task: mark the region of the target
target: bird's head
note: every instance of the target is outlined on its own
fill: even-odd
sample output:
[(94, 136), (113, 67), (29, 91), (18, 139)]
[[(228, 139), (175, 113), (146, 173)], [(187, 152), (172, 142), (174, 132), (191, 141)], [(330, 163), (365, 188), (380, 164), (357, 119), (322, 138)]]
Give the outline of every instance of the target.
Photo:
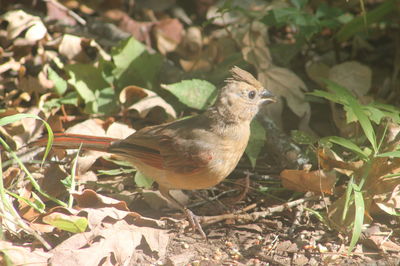
[(262, 104), (276, 101), (273, 95), (263, 87), (261, 83), (248, 72), (241, 69), (235, 66), (231, 70), (232, 77), (228, 78), (226, 81), (226, 85), (222, 88), (216, 101), (215, 106), (220, 114), (221, 114), (228, 119), (234, 122), (251, 121), (259, 110), (259, 108)]

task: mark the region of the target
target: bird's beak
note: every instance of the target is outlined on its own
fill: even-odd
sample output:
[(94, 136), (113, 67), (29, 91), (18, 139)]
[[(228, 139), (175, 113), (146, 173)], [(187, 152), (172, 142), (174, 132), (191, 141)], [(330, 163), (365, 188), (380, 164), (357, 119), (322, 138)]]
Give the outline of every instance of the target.
[(265, 89), (261, 92), (261, 98), (262, 98), (264, 102), (275, 102), (277, 101), (275, 96), (269, 91)]

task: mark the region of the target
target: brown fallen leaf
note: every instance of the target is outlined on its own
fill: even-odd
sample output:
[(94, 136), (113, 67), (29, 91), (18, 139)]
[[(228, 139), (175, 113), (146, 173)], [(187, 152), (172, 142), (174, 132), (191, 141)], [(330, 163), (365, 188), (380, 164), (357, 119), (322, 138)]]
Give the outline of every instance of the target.
[(334, 171), (327, 172), (323, 170), (310, 171), (300, 170), (284, 170), (279, 174), (282, 181), (283, 186), (288, 189), (300, 192), (308, 192), (308, 191), (320, 193), (333, 194), (334, 186), (336, 182), (336, 175)]
[[(51, 254), (43, 251), (42, 249), (33, 249), (29, 246), (14, 245), (14, 244), (6, 241), (0, 240), (0, 250), (7, 255), (7, 257), (10, 261), (12, 265), (31, 265), (42, 266), (48, 265), (48, 260), (51, 256)], [(1, 255), (0, 262), (5, 263), (3, 255)], [(6, 265), (8, 264), (3, 264)]]
[(362, 243), (370, 248), (385, 252), (400, 252), (400, 246), (392, 241), (390, 240), (391, 230), (389, 229), (384, 225), (378, 223), (374, 223), (367, 228), (364, 233), (365, 238), (362, 239)]
[(58, 48), (59, 53), (64, 56), (68, 59), (71, 60), (75, 60), (79, 62), (90, 62), (90, 58), (86, 53), (84, 49), (83, 43), (85, 39), (81, 37), (73, 35), (68, 34), (64, 34), (62, 38)]
[(331, 150), (327, 148), (323, 148), (318, 150), (318, 161), (321, 167), (326, 171), (330, 171), (333, 169), (340, 173), (350, 176), (352, 174), (357, 170), (361, 168), (364, 164), (364, 162), (360, 160), (355, 162), (346, 162), (341, 159), (336, 153)]
[(145, 118), (154, 107), (160, 107), (164, 109), (166, 113), (169, 117), (169, 119), (176, 118), (176, 113), (173, 107), (162, 98), (152, 91), (136, 86), (126, 86), (121, 92), (119, 96), (120, 101), (125, 105), (127, 110), (136, 110), (141, 118)]
[(77, 23), (76, 19), (75, 19), (70, 15), (69, 14), (68, 9), (64, 8), (58, 4), (58, 5), (51, 1), (46, 1), (47, 12), (47, 16), (49, 20), (55, 20), (60, 21), (64, 24), (70, 26), (75, 26)]
[[(385, 193), (385, 191), (377, 192), (373, 197), (374, 203), (378, 206), (381, 211), (383, 211), (388, 214), (393, 215), (398, 215), (400, 212), (400, 185), (398, 180), (391, 180), (392, 182), (387, 181), (384, 183), (387, 188)], [(380, 191), (382, 188), (382, 183), (379, 189)]]
[(178, 19), (172, 19), (164, 19), (160, 21), (153, 27), (152, 31), (154, 36), (156, 40), (157, 46), (159, 52), (164, 55), (175, 50), (182, 41), (183, 30), (183, 26)]
[(90, 189), (85, 189), (83, 192), (75, 193), (72, 194), (77, 203), (80, 208), (93, 208), (112, 207), (118, 209), (118, 210), (129, 211), (127, 204), (123, 201), (116, 200), (112, 198), (102, 195), (101, 195)]
[(2, 175), (4, 184), (5, 189), (6, 188), (14, 182), (16, 178), (20, 177), (21, 171), (23, 171), (19, 168), (11, 166), (12, 167), (6, 168), (8, 169), (4, 171)]
[(201, 51), (203, 47), (203, 38), (201, 28), (193, 26), (187, 28), (183, 35), (183, 38), (181, 43), (179, 46), (177, 51), (181, 57), (187, 58), (188, 57), (198, 56)]
[(371, 69), (367, 66), (360, 63), (356, 61), (349, 61), (334, 66), (330, 69), (329, 74), (329, 79), (334, 82), (346, 88), (355, 95), (359, 99), (366, 95), (371, 88), (372, 78), (372, 73)]
[(9, 39), (14, 39), (23, 33), (23, 38), (28, 41), (32, 43), (41, 39), (47, 34), (47, 29), (44, 25), (40, 18), (41, 17), (31, 15), (22, 10), (14, 10), (8, 12), (2, 16), (2, 20), (8, 21), (7, 30), (7, 34)]
[(157, 22), (142, 22), (136, 21), (129, 16), (128, 14), (123, 11), (116, 9), (112, 9), (107, 11), (103, 14), (106, 18), (112, 21), (117, 24), (120, 29), (126, 32), (130, 33), (138, 40), (142, 42), (146, 43), (147, 46), (151, 47), (151, 40), (150, 33), (152, 28)]
[(133, 225), (129, 225), (124, 221), (120, 221), (106, 228), (98, 227), (92, 231), (76, 234), (59, 245), (51, 251), (53, 255), (49, 262), (53, 265), (98, 265), (103, 261), (107, 261), (111, 255), (117, 263), (121, 265), (137, 263), (133, 261), (135, 250), (139, 248), (143, 240), (147, 244), (150, 249), (146, 252), (155, 252), (160, 257), (164, 257), (169, 239), (169, 235), (166, 231), (152, 228), (143, 228)]

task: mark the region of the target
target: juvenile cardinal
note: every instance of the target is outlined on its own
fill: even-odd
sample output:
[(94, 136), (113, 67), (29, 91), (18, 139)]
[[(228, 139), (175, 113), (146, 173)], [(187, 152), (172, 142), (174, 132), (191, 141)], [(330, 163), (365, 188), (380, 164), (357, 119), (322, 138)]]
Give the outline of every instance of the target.
[[(129, 162), (138, 170), (158, 183), (161, 194), (181, 208), (188, 217), (190, 222), (205, 236), (196, 218), (191, 211), (181, 204), (170, 195), (169, 191), (173, 189), (195, 190), (209, 188), (218, 184), (233, 171), (244, 152), (250, 136), (250, 123), (257, 113), (261, 104), (275, 101), (271, 93), (267, 90), (249, 73), (237, 67), (232, 67), (231, 72), (232, 76), (226, 80), (226, 85), (221, 89), (214, 105), (210, 107), (202, 114), (186, 119), (160, 125), (143, 128), (126, 138), (121, 140), (110, 138), (71, 134), (55, 134), (53, 146), (67, 148), (77, 148), (82, 144), (84, 149), (96, 150), (116, 155)], [(46, 140), (41, 139), (37, 142), (43, 144)]]

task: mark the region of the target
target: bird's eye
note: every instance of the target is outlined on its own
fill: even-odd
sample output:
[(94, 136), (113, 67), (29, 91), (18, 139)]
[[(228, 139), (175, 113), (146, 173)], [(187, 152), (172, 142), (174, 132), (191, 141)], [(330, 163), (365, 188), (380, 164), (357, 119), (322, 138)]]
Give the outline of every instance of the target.
[(248, 93), (248, 97), (251, 99), (254, 99), (256, 95), (256, 92), (255, 91), (251, 91)]

